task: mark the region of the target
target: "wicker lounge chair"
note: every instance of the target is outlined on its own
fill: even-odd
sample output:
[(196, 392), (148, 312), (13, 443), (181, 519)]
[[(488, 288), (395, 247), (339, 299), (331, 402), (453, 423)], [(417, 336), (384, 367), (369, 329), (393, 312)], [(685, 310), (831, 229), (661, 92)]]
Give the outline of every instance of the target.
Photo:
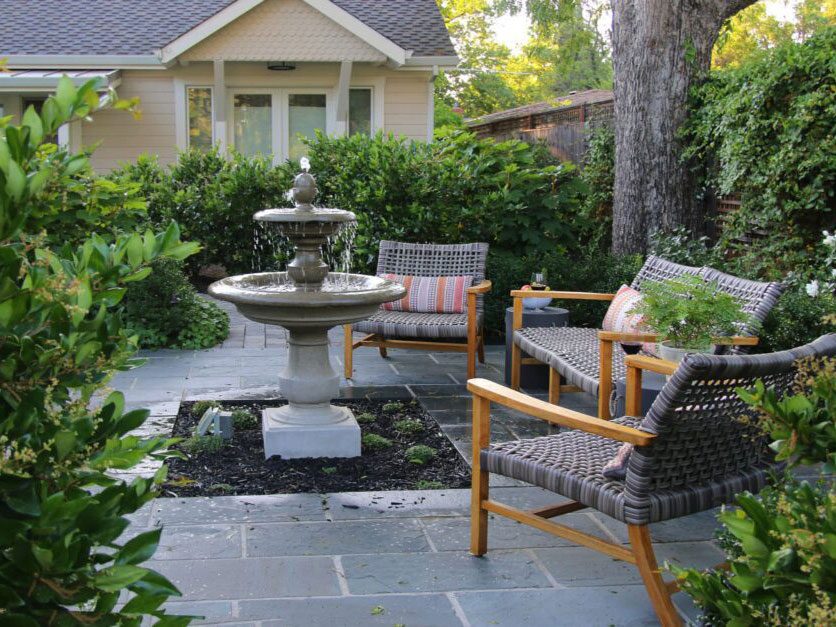
[[(550, 366), (550, 403), (558, 404), (560, 391), (585, 391), (598, 397), (599, 417), (610, 418), (610, 399), (614, 380), (625, 376), (626, 371), (623, 351), (618, 347), (614, 350), (613, 343), (621, 341), (655, 341), (656, 335), (628, 335), (601, 331), (589, 328), (565, 327), (522, 328), (522, 299), (550, 294), (553, 298), (610, 301), (614, 294), (575, 292), (535, 292), (518, 290), (511, 292), (514, 302), (514, 336), (512, 346), (512, 387), (518, 390), (520, 366), (523, 362), (521, 353), (525, 352), (534, 363), (540, 362)], [(783, 289), (781, 284), (741, 279), (708, 267), (694, 267), (675, 263), (650, 255), (630, 286), (640, 292), (642, 285), (684, 275), (694, 275), (716, 282), (721, 289), (742, 300), (744, 310), (760, 324), (775, 304)], [(727, 339), (732, 346), (726, 351), (734, 354), (746, 353), (757, 340), (753, 332), (757, 329), (746, 328), (739, 337)]]
[[(468, 289), (466, 312), (461, 314), (388, 311), (382, 309), (369, 319), (352, 325), (345, 325), (344, 363), (346, 379), (353, 378), (353, 350), (360, 346), (378, 346), (381, 356), (387, 357), (387, 348), (406, 348), (436, 351), (467, 352), (467, 377), (475, 377), (477, 352), (480, 363), (484, 363), (484, 339), (483, 326), (484, 296), (491, 288), (491, 282), (484, 279), (488, 248), (488, 243), (475, 243), (448, 245), (403, 243), (385, 240), (380, 242), (377, 273), (419, 276), (473, 276), (473, 286)], [(352, 330), (368, 334), (357, 342), (353, 338)]]
[[(662, 625), (676, 625), (681, 622), (669, 597), (677, 585), (664, 583), (657, 567), (648, 524), (693, 514), (732, 501), (735, 494), (745, 490), (756, 492), (765, 484), (769, 470), (777, 467), (767, 442), (752, 424), (739, 420), (753, 411), (734, 393), (737, 387), (749, 387), (759, 378), (783, 396), (793, 383), (796, 359), (813, 356), (836, 356), (836, 334), (827, 335), (803, 347), (778, 353), (755, 355), (687, 355), (680, 365), (646, 356), (630, 356), (625, 359), (628, 380), (627, 415), (609, 422), (559, 407), (483, 379), (470, 380), (467, 387), (473, 394), (473, 476), (471, 518), (471, 553), (482, 556), (487, 550), (488, 512), (511, 518), (636, 565)], [(554, 424), (571, 428), (555, 435), (490, 445), (490, 402), (498, 403)], [(541, 486), (572, 500), (554, 506), (526, 512), (488, 499), (488, 473), (495, 473)], [(547, 520), (588, 506), (628, 525), (629, 547), (612, 543)], [(641, 370), (673, 374), (644, 418), (638, 417), (641, 400)], [(615, 456), (623, 441), (634, 444), (623, 480), (605, 479), (601, 468)]]

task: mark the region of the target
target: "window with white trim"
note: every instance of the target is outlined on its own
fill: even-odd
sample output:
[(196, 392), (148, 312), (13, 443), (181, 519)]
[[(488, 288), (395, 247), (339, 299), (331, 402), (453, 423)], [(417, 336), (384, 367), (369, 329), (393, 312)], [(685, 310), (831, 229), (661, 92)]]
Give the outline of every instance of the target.
[(214, 141), (213, 126), (212, 87), (187, 87), (186, 99), (188, 128), (187, 139), (188, 146), (205, 151), (212, 148)]
[(368, 88), (355, 88), (349, 90), (349, 118), (348, 135), (361, 134), (372, 135), (372, 90)]

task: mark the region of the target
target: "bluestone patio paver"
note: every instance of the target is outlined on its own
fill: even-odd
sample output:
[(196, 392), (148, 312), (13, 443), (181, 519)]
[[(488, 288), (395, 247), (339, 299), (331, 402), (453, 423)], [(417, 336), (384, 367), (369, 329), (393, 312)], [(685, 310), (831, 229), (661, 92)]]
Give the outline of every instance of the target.
[[(318, 494), (160, 498), (133, 516), (130, 534), (163, 525), (161, 544), (152, 566), (173, 579), (185, 596), (168, 604), (172, 612), (205, 616), (204, 624), (263, 626), (374, 625), (441, 626), (526, 625), (652, 625), (658, 623), (635, 568), (509, 520), (489, 516), (489, 553), (481, 559), (468, 555), (470, 494), (466, 489)], [(112, 386), (125, 394), (127, 408), (150, 407), (153, 416), (143, 428), (144, 435), (167, 435), (182, 401), (202, 399), (280, 399), (277, 378), (286, 361), (285, 333), (246, 321), (226, 303), (220, 303), (230, 313), (233, 332), (221, 347), (202, 351), (144, 351), (146, 366), (116, 376)], [(393, 350), (385, 360), (371, 347), (354, 351), (355, 379), (342, 382), (341, 398), (416, 399), (432, 415), (467, 460), (471, 454), (470, 420), (471, 400), (464, 384), (466, 377), (464, 354)], [(722, 555), (710, 541), (717, 524), (711, 512), (652, 526), (660, 561), (673, 558), (701, 567), (718, 563)], [(565, 501), (559, 495), (503, 477), (492, 477), (491, 494), (497, 500), (526, 510)], [(495, 404), (491, 409), (497, 440), (554, 432), (550, 426)], [(614, 542), (627, 542), (624, 525), (590, 509), (568, 515), (560, 521)], [(502, 346), (487, 346), (487, 365), (479, 365), (477, 376), (501, 381), (504, 358)], [(560, 405), (595, 415), (596, 400), (587, 394), (563, 394)], [(342, 329), (332, 330), (330, 351), (336, 368), (342, 367)], [(694, 617), (694, 607), (680, 593), (675, 601)], [(157, 469), (153, 462), (140, 469), (147, 474)], [(528, 390), (543, 399), (544, 390)]]

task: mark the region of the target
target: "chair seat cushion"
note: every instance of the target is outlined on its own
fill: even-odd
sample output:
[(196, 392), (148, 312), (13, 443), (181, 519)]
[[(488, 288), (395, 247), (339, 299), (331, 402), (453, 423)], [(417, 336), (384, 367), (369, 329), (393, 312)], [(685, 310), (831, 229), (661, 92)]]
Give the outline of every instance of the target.
[[(576, 430), (566, 430), (554, 435), (496, 444), (482, 450), (480, 456), (482, 467), (491, 472), (537, 485), (582, 503), (619, 520), (624, 520), (624, 481), (607, 479), (602, 473), (603, 468), (616, 454), (623, 443)], [(613, 421), (636, 428), (640, 421), (630, 418), (621, 418)]]
[[(721, 504), (733, 502), (736, 494), (746, 490), (756, 493), (765, 485), (771, 468), (767, 465), (748, 469), (743, 472), (717, 480), (706, 479), (702, 484), (675, 487), (655, 491), (648, 495), (647, 504), (632, 502), (624, 489), (631, 481), (631, 468), (634, 463), (642, 464), (642, 459), (631, 460), (625, 480), (609, 479), (603, 475), (603, 468), (617, 453), (623, 443), (576, 430), (566, 430), (554, 435), (494, 444), (480, 452), (480, 461), (484, 470), (539, 486), (581, 503), (628, 524), (646, 524), (675, 518), (711, 509)], [(638, 428), (641, 420), (623, 416), (612, 422)], [(638, 447), (631, 456), (640, 455), (642, 450)]]
[(467, 314), (444, 314), (389, 311), (381, 309), (368, 319), (354, 324), (354, 328), (357, 332), (378, 334), (391, 338), (423, 338), (428, 339), (467, 338)]
[[(514, 332), (514, 342), (527, 354), (548, 365), (559, 373), (566, 383), (574, 385), (597, 397), (599, 384), (599, 342), (597, 329), (570, 327), (530, 327), (520, 329)], [(625, 354), (617, 344), (613, 351), (613, 380), (626, 377)]]

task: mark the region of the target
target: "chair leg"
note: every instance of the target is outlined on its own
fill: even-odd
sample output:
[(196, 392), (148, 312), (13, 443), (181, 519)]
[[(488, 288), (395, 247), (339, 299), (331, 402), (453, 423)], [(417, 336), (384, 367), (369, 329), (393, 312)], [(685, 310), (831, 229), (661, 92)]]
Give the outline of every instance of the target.
[(558, 405), (560, 396), (561, 375), (554, 369), (550, 367), (549, 370), (549, 404)]
[(480, 363), (483, 364), (485, 363), (484, 337), (484, 331), (479, 335), (478, 350), (478, 358)]
[(351, 379), (353, 375), (353, 338), (352, 325), (347, 323), (344, 327), (344, 375), (346, 379)]
[(377, 336), (376, 338), (379, 342), (378, 347), (381, 358), (388, 358), (388, 353), (386, 347), (382, 342), (385, 341), (384, 336)]
[(490, 427), (489, 423), (490, 401), (474, 395), (473, 400), (473, 434), (472, 449), (473, 453), (472, 472), (471, 505), (471, 542), (470, 553), (476, 556), (483, 556), (487, 551), (488, 527), (488, 511), (483, 508), (481, 504), (489, 498), (489, 473), (481, 468), (480, 451), (489, 445)]
[(511, 387), (515, 390), (519, 390), (520, 384), (521, 354), (521, 348), (512, 341), (511, 377)]
[(646, 588), (655, 611), (663, 627), (677, 627), (683, 624), (681, 619), (671, 600), (670, 594), (661, 576), (656, 560), (651, 539), (648, 525), (628, 525), (628, 535), (637, 566)]

